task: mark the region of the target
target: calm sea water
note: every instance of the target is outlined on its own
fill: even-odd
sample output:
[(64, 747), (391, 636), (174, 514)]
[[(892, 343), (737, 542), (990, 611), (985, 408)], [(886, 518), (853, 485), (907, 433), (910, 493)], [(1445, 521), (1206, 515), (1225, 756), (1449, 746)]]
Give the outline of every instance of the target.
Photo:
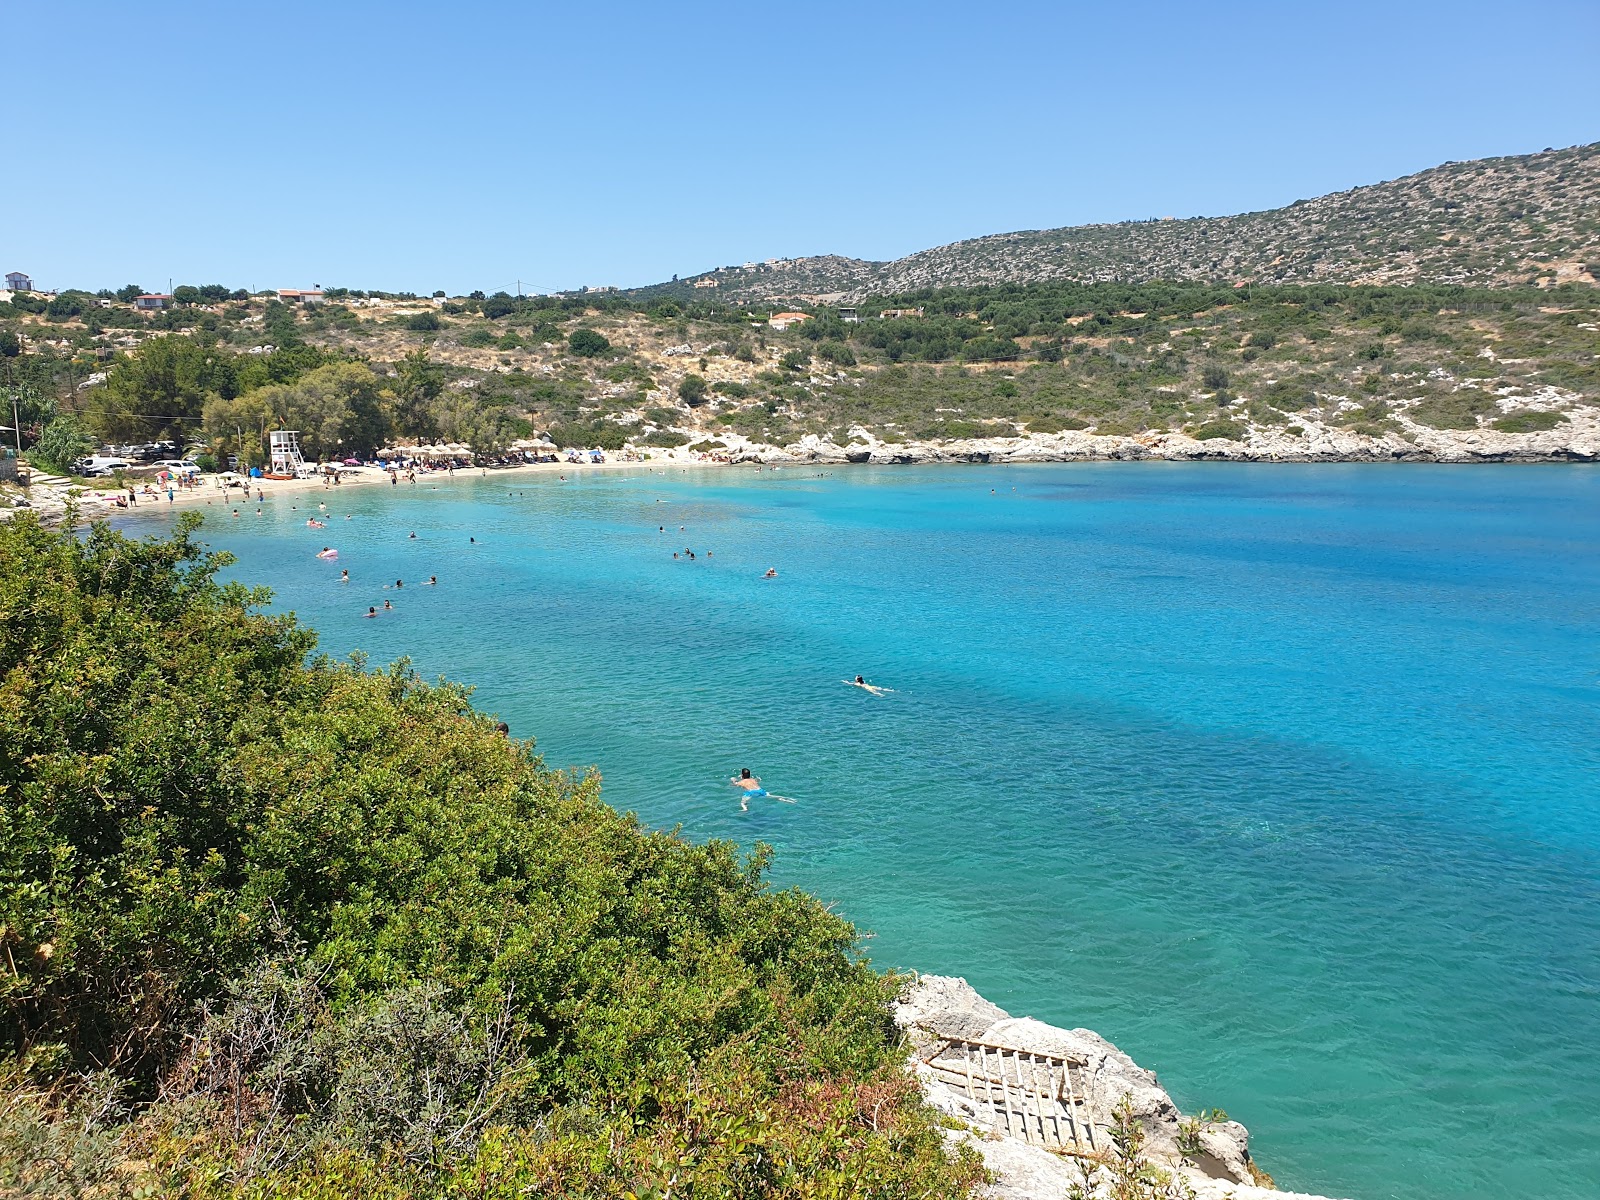
[[(1589, 469), (1112, 464), (1039, 467), (576, 475), (333, 491), (328, 532), (303, 528), (310, 497), (233, 519), (214, 509), (205, 536), (238, 555), (237, 577), (270, 586), (340, 654), (356, 648), (467, 682), (553, 765), (599, 764), (610, 802), (690, 837), (772, 842), (779, 878), (839, 902), (880, 964), (962, 975), (1011, 1012), (1098, 1030), (1155, 1070), (1182, 1107), (1220, 1106), (1252, 1128), (1255, 1154), (1286, 1188), (1364, 1197), (1600, 1196), (1600, 471)], [(746, 764), (795, 804), (739, 809), (725, 778)], [(878, 699), (840, 683), (859, 672), (895, 691)], [(387, 597), (398, 609), (373, 622), (359, 615)], [(312, 557), (326, 542), (342, 552), (333, 566)]]

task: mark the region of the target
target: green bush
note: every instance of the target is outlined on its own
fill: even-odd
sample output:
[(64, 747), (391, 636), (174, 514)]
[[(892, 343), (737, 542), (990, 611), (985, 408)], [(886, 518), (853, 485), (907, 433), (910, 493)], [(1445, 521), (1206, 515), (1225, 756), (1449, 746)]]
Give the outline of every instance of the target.
[(50, 421), (32, 450), (32, 459), (53, 471), (64, 474), (70, 471), (74, 462), (88, 454), (94, 449), (94, 441), (77, 418), (71, 415), (61, 415)]
[(1526, 433), (1550, 431), (1567, 421), (1565, 414), (1557, 412), (1524, 409), (1511, 412), (1493, 422), (1493, 427), (1498, 431), (1510, 433)]
[(1465, 388), (1453, 392), (1430, 396), (1413, 406), (1408, 414), (1415, 422), (1436, 428), (1449, 429), (1474, 429), (1479, 427), (1481, 417), (1491, 417), (1500, 412), (1495, 398), (1477, 389)]
[(1192, 431), (1191, 436), (1197, 440), (1208, 440), (1219, 439), (1242, 440), (1245, 436), (1247, 431), (1245, 426), (1238, 422), (1229, 420), (1217, 420), (1203, 423)]
[(692, 440), (688, 436), (670, 429), (659, 429), (635, 440), (635, 445), (664, 448), (676, 448), (687, 444)]
[(597, 357), (611, 348), (611, 343), (606, 337), (596, 331), (586, 328), (578, 328), (568, 338), (569, 350), (575, 355), (582, 357)]
[(689, 406), (694, 407), (704, 403), (707, 397), (708, 389), (707, 381), (701, 376), (694, 374), (690, 374), (685, 376), (678, 388), (678, 395)]
[(441, 323), (437, 314), (430, 312), (421, 312), (410, 316), (404, 320), (404, 329), (415, 332), (437, 332), (441, 327)]

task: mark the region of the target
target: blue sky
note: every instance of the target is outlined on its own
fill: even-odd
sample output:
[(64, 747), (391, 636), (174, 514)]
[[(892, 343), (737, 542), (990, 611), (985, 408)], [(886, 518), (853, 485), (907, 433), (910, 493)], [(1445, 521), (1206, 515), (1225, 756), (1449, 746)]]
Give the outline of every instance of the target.
[(4, 3), (0, 15), (8, 62), (28, 75), (4, 99), (7, 183), (0, 191), (0, 270), (25, 269), (44, 287), (218, 282), (255, 289), (319, 284), (415, 291), (637, 285), (755, 258), (834, 253), (881, 259), (988, 232), (1166, 215), (1209, 215), (1261, 209), (1454, 161), (1600, 140), (1600, 6), (1595, 0), (1521, 0), (1517, 3), (1121, 4), (764, 4), (270, 3)]

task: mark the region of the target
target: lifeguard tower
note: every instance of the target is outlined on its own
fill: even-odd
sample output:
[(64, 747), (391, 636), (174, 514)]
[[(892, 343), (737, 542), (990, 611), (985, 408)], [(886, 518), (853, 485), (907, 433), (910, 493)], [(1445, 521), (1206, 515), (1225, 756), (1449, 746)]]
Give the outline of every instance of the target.
[(298, 441), (298, 431), (279, 431), (269, 432), (269, 463), (268, 478), (291, 479), (311, 476), (316, 472), (305, 463)]

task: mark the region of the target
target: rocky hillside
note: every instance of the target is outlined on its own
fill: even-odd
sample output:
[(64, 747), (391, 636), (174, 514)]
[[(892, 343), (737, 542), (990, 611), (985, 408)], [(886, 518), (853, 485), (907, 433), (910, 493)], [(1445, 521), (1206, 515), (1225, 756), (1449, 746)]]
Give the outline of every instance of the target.
[(1161, 279), (1216, 282), (1518, 285), (1600, 281), (1600, 143), (1573, 148), (1443, 165), (1403, 178), (1298, 202), (1284, 208), (1235, 216), (1137, 221), (992, 235), (926, 250), (892, 262), (878, 263), (829, 256), (726, 267), (658, 289), (728, 299), (807, 297), (822, 301), (863, 299), (936, 287), (1056, 281), (1139, 282)]

